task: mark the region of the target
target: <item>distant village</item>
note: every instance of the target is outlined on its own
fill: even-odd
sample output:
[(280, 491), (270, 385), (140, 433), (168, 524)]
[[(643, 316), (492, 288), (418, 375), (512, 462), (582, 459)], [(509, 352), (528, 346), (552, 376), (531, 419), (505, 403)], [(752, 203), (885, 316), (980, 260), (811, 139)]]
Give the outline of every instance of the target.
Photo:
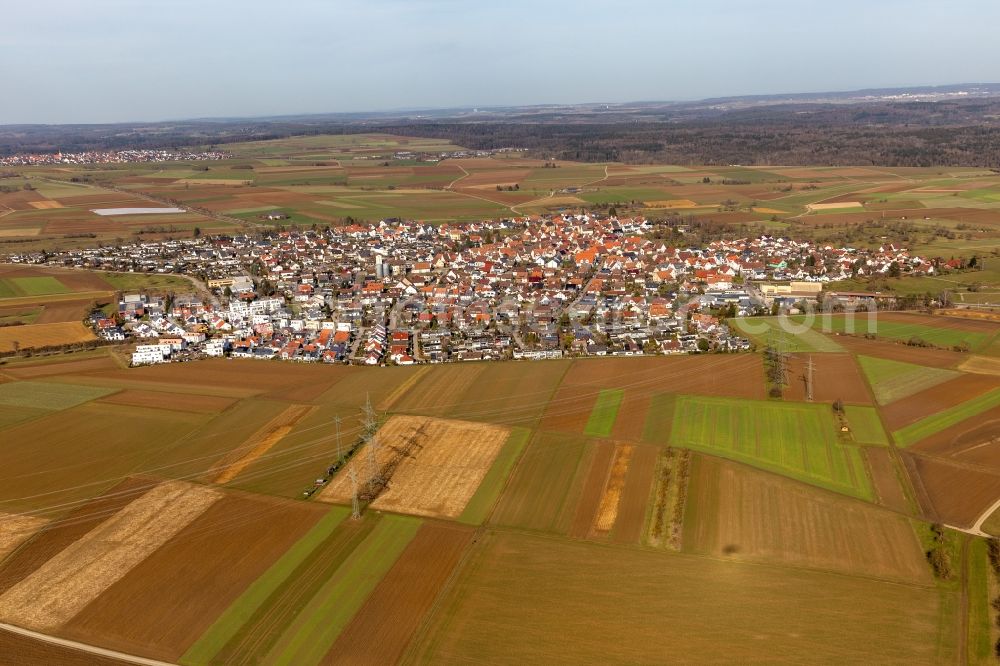
[(278, 230), (251, 235), (216, 236), (9, 256), (10, 262), (117, 271), (184, 274), (201, 283), (201, 291), (167, 294), (123, 293), (115, 306), (94, 313), (89, 320), (97, 335), (109, 341), (135, 342), (134, 365), (215, 357), (377, 365), (560, 357), (566, 355), (628, 355), (749, 351), (752, 342), (733, 333), (724, 321), (730, 317), (790, 311), (822, 298), (852, 303), (879, 295), (822, 291), (825, 284), (858, 276), (935, 273), (936, 265), (891, 244), (874, 250), (820, 246), (773, 236), (713, 242), (702, 248), (658, 240), (656, 224), (646, 219), (566, 214), (467, 223), (435, 225), (395, 220), (322, 229)]
[(36, 166), (70, 164), (77, 165), (123, 163), (151, 163), (177, 161), (213, 161), (227, 159), (229, 155), (219, 151), (207, 151), (201, 152), (131, 149), (118, 151), (93, 151), (70, 153), (21, 154), (4, 157), (0, 156), (0, 166)]

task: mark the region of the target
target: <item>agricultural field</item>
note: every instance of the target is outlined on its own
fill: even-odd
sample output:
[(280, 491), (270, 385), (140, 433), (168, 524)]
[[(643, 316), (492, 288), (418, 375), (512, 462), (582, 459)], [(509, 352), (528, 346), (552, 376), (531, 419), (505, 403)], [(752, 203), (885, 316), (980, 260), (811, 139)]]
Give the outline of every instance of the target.
[[(947, 581), (934, 576), (922, 543), (931, 521), (972, 532), (997, 530), (992, 508), (1000, 496), (1000, 464), (997, 460), (1000, 378), (959, 368), (969, 354), (810, 331), (839, 346), (789, 355), (789, 382), (781, 397), (768, 398), (761, 353), (372, 368), (217, 360), (125, 370), (107, 350), (5, 362), (0, 373), (0, 621), (71, 641), (172, 663), (465, 663), (473, 659), (495, 662), (695, 661), (709, 649), (726, 661), (950, 662), (964, 649), (975, 655), (984, 642), (981, 609), (960, 603), (982, 572), (972, 569)], [(0, 630), (0, 652), (59, 660), (58, 646)], [(353, 520), (351, 471), (367, 483), (370, 449), (384, 483)], [(363, 443), (362, 406), (371, 401), (378, 421), (374, 449)], [(796, 381), (811, 359), (818, 377), (811, 403)], [(779, 639), (785, 648), (777, 658), (766, 645)]]
[(96, 338), (89, 328), (83, 325), (82, 321), (93, 309), (111, 304), (117, 290), (141, 290), (164, 293), (168, 291), (189, 292), (193, 290), (192, 282), (180, 277), (137, 273), (110, 273), (42, 267), (0, 264), (0, 323), (7, 324), (0, 328), (0, 351), (62, 345), (91, 341)]
[[(517, 663), (560, 662), (582, 663), (606, 659), (610, 648), (622, 662), (695, 661), (707, 654), (726, 662), (802, 663), (807, 661), (941, 663), (955, 658), (955, 645), (938, 642), (941, 628), (955, 622), (955, 595), (930, 587), (795, 568), (657, 552), (498, 531), (479, 537), (457, 580), (433, 612), (429, 626), (408, 654), (412, 662), (465, 663), (474, 659)], [(531, 608), (531, 622), (523, 621), (525, 608)], [(781, 641), (780, 653), (770, 642)]]
[[(478, 423), (398, 415), (391, 418), (378, 432), (375, 463), (381, 470), (391, 465), (394, 469), (391, 485), (371, 503), (372, 509), (443, 518), (456, 518), (461, 515), (500, 452), (509, 434), (506, 428)], [(349, 503), (353, 493), (351, 475), (356, 474), (364, 483), (369, 477), (367, 451), (362, 450), (319, 496), (326, 501)], [(398, 460), (398, 450), (404, 446), (413, 450)]]
[(781, 473), (797, 479), (852, 496), (872, 499), (871, 483), (859, 451), (839, 442), (831, 410), (827, 406), (818, 404), (741, 401), (691, 396), (680, 396), (675, 407), (671, 439), (674, 445), (705, 452)]

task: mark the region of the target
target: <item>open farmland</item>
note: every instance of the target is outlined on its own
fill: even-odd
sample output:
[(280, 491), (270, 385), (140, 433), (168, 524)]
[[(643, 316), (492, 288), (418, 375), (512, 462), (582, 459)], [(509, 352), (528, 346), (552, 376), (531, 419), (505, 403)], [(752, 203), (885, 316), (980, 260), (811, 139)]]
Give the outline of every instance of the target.
[(885, 405), (926, 389), (958, 376), (958, 372), (945, 369), (923, 366), (882, 358), (867, 356), (858, 356), (858, 362), (872, 387), (878, 404)]
[(58, 628), (75, 616), (87, 605), (160, 546), (164, 544), (220, 498), (214, 491), (180, 482), (164, 482), (123, 508), (112, 517), (44, 564), (36, 571), (7, 590), (0, 598), (0, 617), (9, 622), (14, 621), (33, 629), (48, 631)]
[[(322, 507), (233, 494), (222, 497), (166, 543), (125, 574), (66, 624), (60, 634), (83, 641), (99, 639), (100, 643), (130, 653), (137, 652), (172, 661), (178, 659), (234, 599), (323, 515)], [(199, 608), (199, 613), (182, 612), (191, 607)]]
[(913, 582), (930, 582), (931, 575), (916, 535), (906, 517), (832, 494), (738, 464), (708, 456), (697, 456), (694, 461), (688, 503), (689, 517), (683, 541), (685, 551), (706, 553), (736, 559), (755, 559), (820, 569), (858, 573), (880, 578), (907, 580)]
[(858, 450), (838, 443), (832, 414), (826, 405), (742, 401), (690, 396), (680, 396), (676, 405), (671, 439), (675, 445), (710, 453), (781, 473), (803, 481), (850, 495), (870, 499), (872, 495), (870, 480)]
[[(879, 639), (877, 656), (927, 664), (952, 660), (959, 642), (961, 584), (935, 580), (918, 541), (922, 518), (969, 529), (1000, 496), (1000, 466), (993, 461), (998, 406), (989, 406), (916, 442), (902, 453), (908, 467), (897, 469), (898, 451), (881, 426), (887, 411), (923, 392), (878, 406), (852, 352), (811, 352), (831, 386), (812, 403), (765, 398), (764, 370), (759, 353), (372, 368), (220, 360), (124, 370), (105, 352), (9, 363), (1, 367), (0, 536), (8, 519), (24, 526), (0, 559), (0, 608), (6, 621), (77, 641), (189, 666), (206, 663), (356, 663), (369, 654), (378, 663), (497, 661), (633, 661), (694, 660), (711, 645), (725, 660), (754, 661), (772, 655), (754, 635), (787, 645), (786, 660), (863, 661), (854, 643)], [(350, 466), (366, 481), (367, 457), (364, 446), (310, 499), (302, 495), (338, 456), (333, 418), (340, 417), (343, 448), (361, 436), (360, 407), (370, 398), (380, 411), (378, 464), (401, 451), (388, 485), (357, 521), (350, 518)], [(991, 396), (992, 377), (947, 370), (952, 382)], [(155, 496), (170, 488), (189, 488), (205, 505), (179, 511), (186, 493)], [(842, 397), (850, 433), (842, 433), (829, 402)], [(926, 419), (966, 404), (949, 396)], [(709, 622), (724, 611), (726, 623)]]
[[(492, 531), (479, 538), (457, 580), (434, 611), (429, 627), (409, 653), (413, 662), (464, 663), (477, 658), (500, 663), (589, 662), (606, 659), (610, 645), (621, 661), (695, 661), (707, 654), (726, 662), (800, 663), (807, 661), (940, 663), (954, 658), (954, 646), (939, 643), (939, 630), (955, 622), (953, 594), (924, 585), (889, 582), (837, 574), (567, 541), (549, 537)], [(524, 621), (524, 608), (532, 609), (530, 622)], [(773, 641), (781, 642), (781, 652), (773, 650)], [(725, 622), (718, 621), (725, 607)]]
[[(388, 488), (375, 499), (371, 506), (376, 509), (430, 516), (456, 518), (462, 513), (499, 453), (509, 433), (508, 429), (478, 423), (420, 417), (396, 416), (379, 429), (377, 436), (378, 448), (376, 463), (383, 470), (391, 468)], [(321, 494), (321, 498), (331, 502), (349, 503), (352, 495), (350, 476), (353, 468), (362, 480), (368, 479), (363, 459), (367, 454), (362, 450)], [(409, 451), (399, 460), (399, 451), (408, 447)]]

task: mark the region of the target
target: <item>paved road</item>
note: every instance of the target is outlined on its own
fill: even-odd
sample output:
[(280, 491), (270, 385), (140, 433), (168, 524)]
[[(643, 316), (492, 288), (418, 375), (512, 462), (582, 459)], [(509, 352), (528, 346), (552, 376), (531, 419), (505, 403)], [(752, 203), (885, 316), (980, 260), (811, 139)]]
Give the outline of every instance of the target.
[(107, 658), (116, 659), (127, 663), (145, 666), (174, 666), (168, 662), (165, 662), (98, 647), (74, 641), (51, 636), (5, 623), (0, 623), (0, 629), (44, 642)]

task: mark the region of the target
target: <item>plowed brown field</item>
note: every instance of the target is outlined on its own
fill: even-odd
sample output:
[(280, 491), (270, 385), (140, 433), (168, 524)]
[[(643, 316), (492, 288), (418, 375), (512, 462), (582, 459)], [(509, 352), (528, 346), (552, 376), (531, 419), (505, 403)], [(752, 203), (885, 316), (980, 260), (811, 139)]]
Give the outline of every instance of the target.
[(64, 627), (60, 634), (82, 642), (91, 641), (129, 653), (136, 653), (172, 661), (177, 660), (229, 605), (325, 513), (323, 506), (240, 494), (225, 496), (163, 546), (132, 569), (85, 608)]
[(98, 400), (106, 403), (172, 410), (184, 412), (205, 413), (215, 413), (223, 411), (234, 403), (236, 399), (228, 397), (197, 395), (182, 393), (168, 393), (135, 389), (128, 389), (110, 395)]
[(151, 553), (164, 544), (221, 497), (215, 490), (178, 481), (166, 481), (154, 487), (50, 559), (34, 572), (11, 587), (0, 598), (0, 619), (43, 632), (51, 632), (65, 623)]
[(464, 552), (472, 537), (471, 529), (450, 524), (428, 523), (423, 526), (344, 630), (325, 657), (322, 663), (337, 664), (369, 664), (376, 665), (397, 663)]
[(786, 399), (802, 401), (806, 399), (806, 390), (807, 364), (811, 359), (813, 367), (813, 400), (820, 402), (833, 402), (839, 399), (848, 404), (873, 405), (872, 394), (853, 356), (849, 354), (831, 353), (818, 353), (816, 354), (794, 354), (790, 356), (787, 366), (788, 383), (783, 394)]
[(987, 375), (965, 374), (956, 378), (908, 396), (882, 408), (883, 417), (889, 430), (894, 431), (928, 416), (958, 405), (1000, 386), (1000, 378)]
[(7, 631), (0, 630), (0, 655), (6, 663), (19, 666), (127, 666), (128, 662), (121, 661), (37, 640)]
[(898, 361), (939, 368), (950, 368), (954, 367), (968, 358), (967, 354), (939, 349), (913, 347), (883, 340), (872, 340), (857, 336), (841, 335), (832, 337), (838, 344), (854, 354), (878, 357)]
[(945, 460), (907, 452), (902, 452), (912, 479), (918, 490), (918, 497), (926, 513), (933, 520), (966, 528), (970, 527), (984, 510), (1000, 497), (1000, 474), (969, 465), (953, 463)]

